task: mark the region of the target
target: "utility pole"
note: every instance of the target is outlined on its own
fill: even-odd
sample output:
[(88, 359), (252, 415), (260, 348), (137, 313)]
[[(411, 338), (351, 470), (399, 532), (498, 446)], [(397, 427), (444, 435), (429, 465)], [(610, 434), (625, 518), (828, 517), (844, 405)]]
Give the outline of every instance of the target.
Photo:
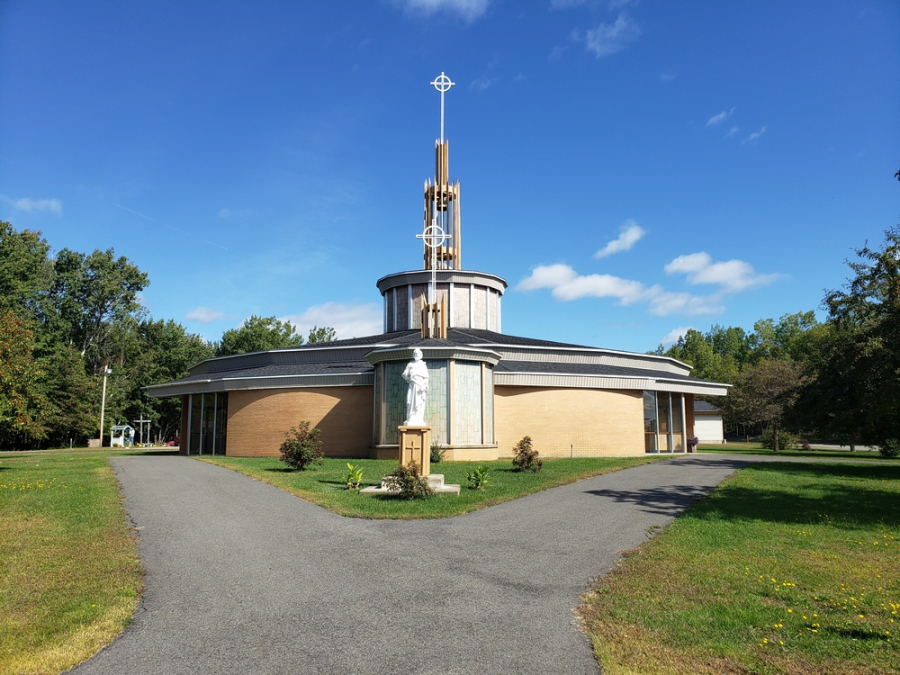
[(100, 447), (103, 447), (104, 428), (105, 406), (105, 402), (107, 383), (107, 377), (113, 370), (106, 365), (103, 366), (103, 378), (102, 401), (101, 407), (100, 430)]

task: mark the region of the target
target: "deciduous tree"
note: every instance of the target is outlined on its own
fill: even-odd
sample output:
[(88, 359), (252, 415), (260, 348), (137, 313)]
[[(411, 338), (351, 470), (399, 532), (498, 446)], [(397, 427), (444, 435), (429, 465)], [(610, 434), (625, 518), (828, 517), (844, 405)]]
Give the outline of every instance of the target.
[(801, 364), (790, 360), (763, 359), (755, 365), (743, 371), (738, 377), (725, 402), (725, 410), (737, 420), (744, 423), (772, 426), (775, 436), (775, 451), (779, 451), (778, 442), (778, 432), (786, 414), (796, 399), (801, 385)]
[(54, 265), (52, 296), (55, 312), (55, 325), (51, 327), (70, 344), (76, 347), (95, 368), (115, 355), (110, 338), (123, 323), (138, 320), (144, 313), (137, 296), (149, 283), (147, 275), (125, 257), (116, 258), (112, 248), (105, 251), (95, 250), (90, 256), (63, 248), (57, 256)]
[(830, 291), (825, 298), (833, 330), (814, 373), (815, 380), (804, 392), (805, 409), (810, 409), (816, 401), (823, 408), (816, 417), (824, 432), (845, 436), (849, 420), (857, 429), (860, 442), (878, 445), (882, 448), (895, 447), (900, 435), (900, 226), (885, 231), (885, 242), (881, 250), (866, 246), (856, 251), (859, 260), (847, 262), (854, 275), (842, 289)]
[(8, 447), (17, 447), (21, 442), (28, 443), (42, 439), (46, 433), (45, 421), (46, 401), (40, 394), (38, 384), (41, 373), (32, 356), (34, 342), (33, 333), (28, 327), (25, 320), (10, 310), (0, 317), (0, 437)]
[(280, 321), (275, 316), (263, 317), (254, 315), (244, 321), (240, 328), (227, 331), (223, 334), (221, 342), (218, 346), (217, 355), (222, 356), (299, 346), (303, 344), (304, 338), (298, 333), (290, 321)]
[(321, 328), (314, 326), (309, 333), (307, 341), (308, 344), (317, 344), (335, 341), (337, 338), (335, 329), (330, 327), (323, 327)]

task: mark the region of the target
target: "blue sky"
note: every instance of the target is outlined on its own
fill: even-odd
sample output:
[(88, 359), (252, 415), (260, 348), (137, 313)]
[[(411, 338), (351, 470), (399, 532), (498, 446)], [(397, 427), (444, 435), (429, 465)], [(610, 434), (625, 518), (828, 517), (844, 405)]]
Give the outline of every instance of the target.
[(441, 0), (210, 2), (85, 2), (0, 1), (0, 219), (43, 232), (52, 246), (85, 252), (112, 247), (150, 275), (142, 300), (155, 319), (173, 319), (212, 340), (253, 314), (292, 319), (305, 334), (313, 324), (335, 326), (343, 338), (381, 332), (382, 312), (375, 281), (386, 274), (421, 268), (422, 185), (434, 171), (433, 146), (440, 133), (440, 95), (428, 84), (444, 71), (456, 84), (445, 96), (451, 177), (461, 182), (463, 267), (501, 275), (510, 285), (502, 303), (504, 333), (642, 352), (668, 342), (689, 326), (704, 331), (714, 324), (750, 328), (757, 319), (819, 308), (825, 290), (843, 284), (854, 248), (881, 244), (883, 231), (900, 219), (900, 8), (894, 0), (795, 1)]

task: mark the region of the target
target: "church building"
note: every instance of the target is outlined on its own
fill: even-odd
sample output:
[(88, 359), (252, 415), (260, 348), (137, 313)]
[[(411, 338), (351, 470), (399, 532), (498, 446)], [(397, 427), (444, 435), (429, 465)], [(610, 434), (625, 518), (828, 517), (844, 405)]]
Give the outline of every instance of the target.
[(435, 143), (436, 173), (424, 186), (423, 256), (421, 269), (388, 274), (375, 282), (383, 298), (384, 332), (380, 335), (209, 359), (193, 366), (185, 379), (147, 387), (153, 397), (180, 396), (182, 403), (181, 446), (182, 454), (223, 454), (231, 456), (277, 456), (286, 431), (304, 419), (320, 429), (325, 456), (356, 458), (397, 458), (399, 440), (398, 427), (405, 422), (407, 383), (401, 376), (415, 349), (421, 349), (429, 374), (425, 421), (448, 460), (489, 460), (512, 455), (514, 445), (527, 434), (542, 457), (620, 456), (685, 452), (695, 434), (694, 395), (725, 396), (728, 386), (690, 377), (690, 366), (670, 358), (506, 335), (502, 331), (502, 298), (508, 283), (497, 275), (463, 268), (461, 259), (460, 184), (449, 180), (449, 144), (443, 137), (443, 95), (453, 83), (443, 74), (432, 83), (442, 95), (441, 139)]

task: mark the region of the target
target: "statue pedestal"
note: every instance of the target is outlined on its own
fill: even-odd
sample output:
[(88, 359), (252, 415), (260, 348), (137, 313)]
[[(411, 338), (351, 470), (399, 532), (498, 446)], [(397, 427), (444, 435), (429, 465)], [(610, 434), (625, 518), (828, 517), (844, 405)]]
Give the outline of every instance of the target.
[[(398, 426), (400, 439), (399, 450), (399, 466), (406, 466), (413, 460), (420, 469), (420, 474), (427, 478), (429, 485), (435, 493), (450, 493), (460, 495), (460, 485), (445, 485), (443, 474), (430, 474), (430, 460), (431, 428), (415, 426)], [(360, 494), (378, 494), (391, 495), (392, 491), (396, 492), (398, 488), (392, 487), (390, 481), (386, 479), (378, 486), (371, 486), (361, 490)]]
[(431, 428), (416, 426), (399, 426), (399, 465), (404, 466), (408, 465), (410, 461), (414, 461), (419, 468), (421, 476), (428, 476), (430, 472), (430, 462)]

